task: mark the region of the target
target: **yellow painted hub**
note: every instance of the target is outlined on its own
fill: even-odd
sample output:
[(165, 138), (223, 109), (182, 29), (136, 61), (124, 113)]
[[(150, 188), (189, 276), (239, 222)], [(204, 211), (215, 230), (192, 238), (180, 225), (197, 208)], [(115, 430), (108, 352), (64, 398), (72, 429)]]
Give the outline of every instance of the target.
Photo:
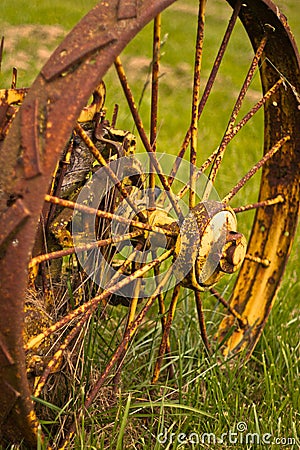
[[(199, 203), (190, 213), (183, 223), (180, 229), (180, 233), (177, 239), (175, 247), (175, 257), (178, 261), (179, 270), (177, 276), (183, 286), (196, 290), (202, 291), (218, 282), (221, 277), (226, 273), (230, 274), (238, 270), (242, 263), (246, 253), (247, 243), (245, 237), (241, 234), (237, 232), (237, 223), (235, 215), (232, 209), (228, 206), (220, 202), (211, 201)], [(191, 269), (183, 276), (185, 270), (188, 264), (191, 265)]]

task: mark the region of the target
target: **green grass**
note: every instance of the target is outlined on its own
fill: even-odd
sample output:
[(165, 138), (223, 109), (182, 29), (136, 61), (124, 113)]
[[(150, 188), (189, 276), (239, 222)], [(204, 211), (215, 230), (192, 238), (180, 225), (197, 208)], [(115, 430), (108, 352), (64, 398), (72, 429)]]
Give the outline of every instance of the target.
[[(223, 449), (282, 448), (297, 449), (300, 445), (300, 406), (299, 383), (300, 354), (299, 331), (299, 304), (300, 292), (298, 251), (300, 240), (298, 232), (278, 297), (260, 341), (247, 365), (241, 367), (237, 361), (221, 361), (216, 355), (208, 357), (203, 347), (198, 328), (196, 311), (188, 290), (180, 299), (171, 336), (173, 352), (163, 366), (161, 383), (153, 388), (149, 383), (160, 339), (160, 319), (154, 310), (144, 323), (129, 349), (118, 395), (112, 400), (110, 389), (104, 389), (90, 412), (79, 420), (74, 449), (189, 449), (208, 448)], [(20, 65), (18, 86), (30, 85), (45, 61), (64, 35), (96, 1), (64, 2), (35, 1), (30, 3), (19, 0), (13, 2), (3, 0), (0, 22), (1, 32), (9, 37), (2, 64), (1, 85), (8, 88), (10, 81), (10, 65)], [(166, 36), (163, 51), (162, 65), (165, 73), (160, 82), (164, 101), (160, 103), (159, 142), (161, 152), (176, 152), (190, 120), (191, 75), (195, 29), (189, 26), (190, 13), (184, 12), (180, 14), (170, 11), (163, 32)], [(236, 40), (224, 65), (217, 89), (208, 106), (215, 113), (204, 116), (201, 125), (198, 165), (218, 144), (247, 64), (245, 56), (250, 53), (250, 47), (240, 27)], [(74, 402), (80, 403), (95, 364), (100, 372), (113, 352), (111, 346), (121, 338), (126, 309), (119, 306), (113, 309), (106, 323), (95, 319), (90, 325), (92, 333), (86, 333), (85, 348), (88, 357), (82, 367), (81, 390)], [(226, 170), (218, 181), (217, 189), (221, 196), (256, 162), (260, 154), (262, 117), (258, 116), (231, 148), (234, 157), (225, 161)], [(134, 80), (133, 88), (136, 98), (140, 97), (148, 72), (151, 47), (146, 44), (146, 28), (125, 52), (124, 59)], [(207, 38), (208, 46), (207, 55), (214, 54), (220, 38), (215, 29), (224, 29), (227, 20), (218, 0), (207, 19), (213, 27)], [(299, 28), (300, 12), (296, 1), (280, 1), (300, 42)], [(273, 444), (258, 444), (241, 442), (247, 433), (267, 439), (294, 437), (298, 441), (295, 445)], [(122, 104), (121, 95), (115, 91), (115, 76), (109, 72), (107, 79), (107, 115), (111, 116), (114, 102)], [(212, 335), (216, 326), (214, 320), (223, 312), (208, 295), (205, 301), (209, 330)], [(235, 201), (246, 204), (253, 200), (255, 187), (259, 180), (259, 175)], [(118, 127), (126, 129), (133, 128), (125, 105), (119, 110)], [(64, 410), (56, 405), (47, 405), (52, 412), (51, 420), (58, 422), (64, 418)], [(245, 109), (249, 108), (258, 94), (258, 79), (251, 85), (251, 100), (246, 102)], [(172, 361), (175, 367), (175, 379), (167, 380), (167, 368)], [(248, 227), (251, 220), (250, 214), (240, 226), (243, 233)], [(231, 436), (244, 422), (248, 430)], [(145, 112), (149, 102), (145, 96), (140, 113)], [(203, 74), (207, 78), (209, 67), (205, 60)], [(242, 159), (238, 152), (239, 148), (245, 149)], [(44, 421), (41, 426), (48, 430), (49, 424)], [(175, 35), (178, 43), (173, 44)], [(223, 434), (224, 442), (219, 442)], [(185, 4), (193, 5), (191, 0)]]
[(33, 0), (30, 5), (24, 0), (17, 0), (12, 2), (8, 0), (2, 0), (2, 8), (1, 21), (17, 26), (27, 24), (58, 25), (62, 25), (67, 29), (71, 29), (91, 8), (97, 4), (97, 1), (93, 0), (79, 0), (75, 3), (70, 0), (67, 0), (63, 2), (55, 1), (50, 1), (44, 0), (41, 2), (37, 0)]

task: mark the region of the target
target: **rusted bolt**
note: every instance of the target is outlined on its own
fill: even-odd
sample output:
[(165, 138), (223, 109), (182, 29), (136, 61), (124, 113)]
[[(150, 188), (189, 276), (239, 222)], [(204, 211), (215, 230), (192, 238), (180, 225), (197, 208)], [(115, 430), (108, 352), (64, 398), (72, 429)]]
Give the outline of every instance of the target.
[[(181, 229), (175, 245), (175, 254), (179, 269), (176, 274), (177, 278), (181, 277), (181, 284), (186, 287), (199, 291), (207, 289), (215, 284), (226, 274), (231, 274), (240, 268), (246, 254), (247, 242), (245, 238), (241, 233), (237, 232), (237, 221), (234, 212), (229, 206), (217, 201), (209, 201), (207, 202), (201, 202), (192, 209), (192, 213), (186, 219)], [(191, 269), (183, 275), (183, 270), (191, 265)]]
[(222, 256), (220, 260), (220, 268), (222, 272), (230, 274), (236, 271), (240, 266), (244, 259), (246, 254), (247, 244), (246, 239), (243, 234), (234, 231), (230, 231), (227, 236), (225, 244), (222, 251)]

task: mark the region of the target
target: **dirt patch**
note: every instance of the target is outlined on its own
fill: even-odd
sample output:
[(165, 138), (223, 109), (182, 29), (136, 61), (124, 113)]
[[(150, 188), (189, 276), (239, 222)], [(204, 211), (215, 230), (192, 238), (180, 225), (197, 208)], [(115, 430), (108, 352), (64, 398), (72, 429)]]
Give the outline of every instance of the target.
[[(170, 89), (174, 89), (178, 87), (178, 83), (183, 82), (190, 86), (192, 82), (193, 67), (188, 63), (183, 61), (176, 65), (172, 66), (162, 61), (160, 67), (160, 83), (167, 84)], [(132, 83), (140, 83), (142, 79), (144, 83), (150, 82), (151, 72), (151, 59), (143, 56), (123, 56), (122, 58), (128, 77)]]
[(198, 7), (193, 5), (184, 4), (180, 3), (175, 3), (172, 7), (174, 11), (195, 15), (199, 14), (198, 13)]
[(13, 67), (17, 67), (18, 70), (26, 72), (26, 78), (29, 79), (37, 73), (48, 59), (58, 44), (66, 34), (64, 28), (58, 25), (25, 25), (13, 26), (5, 24), (1, 26), (1, 35), (4, 36), (4, 51), (2, 65), (4, 80)]
[[(206, 9), (206, 16), (208, 17), (212, 16), (216, 18), (223, 19), (227, 19), (228, 12), (230, 12), (230, 8), (228, 5), (224, 4), (224, 0), (214, 0), (214, 2), (208, 2)], [(198, 8), (197, 4), (190, 4), (180, 1), (182, 2), (177, 2), (170, 7), (174, 11), (180, 13), (196, 16), (198, 15)]]

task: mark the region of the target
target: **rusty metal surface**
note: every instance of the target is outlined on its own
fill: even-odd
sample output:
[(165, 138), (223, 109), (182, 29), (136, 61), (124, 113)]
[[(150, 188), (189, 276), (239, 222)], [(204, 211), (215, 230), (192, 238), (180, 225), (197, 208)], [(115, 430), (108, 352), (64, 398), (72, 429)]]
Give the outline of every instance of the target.
[(121, 20), (133, 18), (137, 17), (137, 0), (120, 0), (118, 6), (118, 10), (117, 14), (118, 16), (118, 20)]
[[(27, 448), (36, 448), (36, 422), (27, 381), (22, 335), (24, 296), (27, 280), (27, 266), (36, 231), (36, 226), (55, 165), (69, 137), (80, 112), (104, 74), (124, 47), (146, 23), (176, 0), (111, 0), (99, 4), (78, 24), (54, 53), (34, 83), (0, 150), (0, 162), (1, 166), (0, 189), (1, 234), (0, 263), (1, 282), (0, 287), (0, 436), (5, 442), (25, 441)], [(240, 312), (246, 310), (246, 302), (253, 306), (253, 299), (260, 299), (262, 294), (266, 298), (265, 312), (253, 340), (257, 340), (271, 307), (290, 250), (291, 238), (295, 230), (299, 199), (299, 186), (297, 178), (299, 173), (300, 149), (298, 100), (291, 89), (288, 94), (277, 93), (278, 108), (274, 108), (267, 102), (265, 112), (266, 127), (265, 153), (280, 139), (284, 127), (291, 136), (291, 140), (285, 144), (284, 149), (265, 169), (260, 199), (272, 198), (281, 193), (285, 199), (285, 203), (279, 203), (267, 214), (261, 210), (257, 213), (256, 222), (250, 246), (254, 253), (270, 258), (271, 264), (267, 267), (255, 266), (255, 274), (249, 261), (245, 262), (237, 283), (232, 303)], [(265, 24), (269, 24), (276, 29), (265, 47), (265, 53), (288, 78), (299, 93), (299, 63), (293, 40), (287, 28), (285, 20), (269, 0), (256, 0), (241, 10), (240, 16), (256, 50), (263, 36)], [(277, 71), (261, 68), (264, 92), (268, 91), (278, 79)], [(238, 337), (232, 341), (232, 350), (240, 345)], [(231, 325), (228, 320), (222, 325), (221, 334)], [(264, 283), (266, 291), (260, 293), (257, 287)], [(234, 8), (236, 0), (227, 0)], [(253, 286), (253, 274), (259, 282)], [(280, 107), (285, 114), (280, 114)]]
[[(17, 88), (13, 87), (10, 89), (0, 89), (0, 144), (7, 134), (10, 128), (12, 122), (18, 109), (18, 104), (23, 101), (28, 92), (28, 88)], [(14, 78), (13, 80), (12, 86), (14, 86)], [(1, 57), (1, 51), (0, 54)]]
[(26, 105), (22, 108), (20, 112), (21, 118), (21, 144), (23, 157), (24, 174), (26, 179), (32, 178), (41, 174), (42, 170), (40, 164), (39, 147), (38, 124), (38, 113), (39, 107), (38, 100), (34, 98), (33, 102)]
[[(0, 400), (1, 404), (0, 419), (2, 439), (8, 442), (25, 440), (27, 447), (36, 448), (36, 430), (37, 422), (33, 414), (33, 408), (28, 387), (22, 338), (24, 295), (27, 279), (27, 265), (45, 195), (56, 163), (70, 135), (75, 122), (88, 99), (106, 71), (111, 65), (115, 58), (138, 31), (150, 20), (175, 0), (130, 1), (113, 0), (109, 2), (101, 2), (78, 24), (54, 53), (35, 81), (1, 148), (0, 162), (3, 169), (0, 181), (0, 197), (1, 227), (6, 234), (3, 238), (1, 249), (0, 271), (1, 275), (0, 295), (1, 299), (0, 328), (2, 335), (0, 351), (0, 360), (8, 362), (0, 366)], [(9, 216), (9, 229), (6, 225)]]
[[(255, 51), (268, 27), (268, 40), (262, 57), (272, 60), (272, 65), (265, 62), (260, 69), (264, 94), (270, 89), (282, 75), (286, 84), (277, 91), (274, 96), (265, 103), (265, 138), (264, 151), (265, 155), (285, 134), (291, 136), (281, 150), (267, 163), (263, 169), (259, 201), (275, 198), (279, 195), (285, 200), (270, 208), (261, 208), (257, 210), (248, 250), (249, 254), (271, 262), (268, 266), (245, 260), (239, 275), (231, 300), (231, 306), (247, 318), (249, 325), (249, 332), (245, 334), (242, 330), (235, 330), (224, 353), (234, 352), (246, 347), (249, 356), (261, 334), (275, 300), (290, 251), (297, 224), (299, 204), (300, 137), (299, 133), (300, 125), (299, 97), (300, 83), (299, 57), (294, 40), (285, 18), (270, 0), (248, 2), (248, 6), (242, 8), (240, 15)], [(233, 324), (234, 320), (228, 316), (221, 324), (219, 332), (220, 340), (225, 335)], [(228, 0), (233, 7), (237, 0)]]

